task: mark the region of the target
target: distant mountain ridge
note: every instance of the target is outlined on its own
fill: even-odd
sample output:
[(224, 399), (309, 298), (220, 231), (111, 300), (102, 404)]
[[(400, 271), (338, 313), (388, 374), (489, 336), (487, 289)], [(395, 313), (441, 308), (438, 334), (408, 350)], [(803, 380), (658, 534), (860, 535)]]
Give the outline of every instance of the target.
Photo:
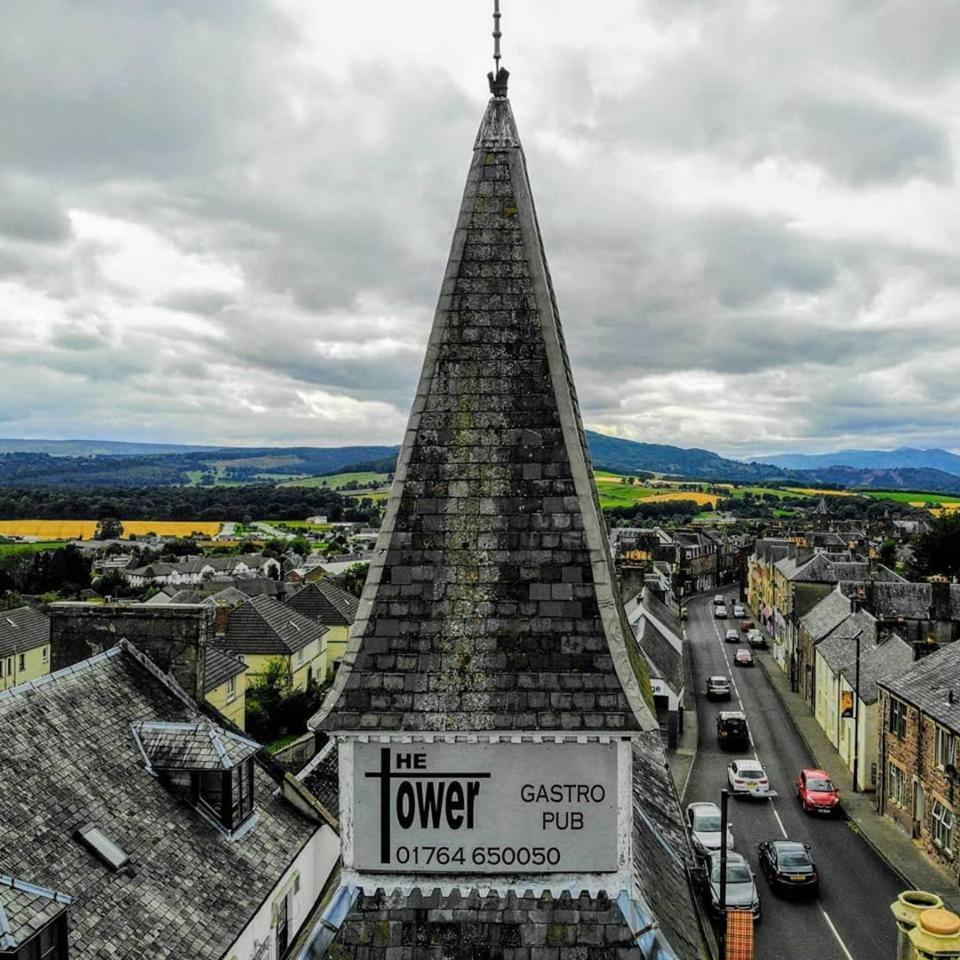
[[(399, 446), (301, 447), (222, 447), (87, 440), (66, 441), (0, 440), (0, 487), (124, 487), (169, 486), (218, 482), (224, 479), (245, 482), (277, 482), (291, 476), (314, 476), (359, 469), (387, 472), (394, 470)], [(705, 449), (643, 443), (586, 431), (593, 467), (626, 473), (651, 472), (702, 480), (748, 483), (782, 482), (796, 485), (960, 493), (960, 463), (955, 472), (923, 466), (899, 465), (861, 466), (820, 464), (804, 469), (774, 463), (733, 461)], [(16, 444), (36, 444), (31, 450), (3, 452)], [(891, 454), (897, 451), (859, 451), (863, 453)], [(949, 458), (960, 459), (944, 451), (934, 451)]]
[(859, 469), (901, 469), (905, 468), (932, 469), (960, 476), (960, 455), (938, 448), (925, 449), (902, 447), (892, 450), (848, 449), (824, 454), (798, 454), (784, 453), (761, 458), (750, 458), (749, 462), (764, 462), (789, 470), (806, 470), (837, 466), (853, 467)]

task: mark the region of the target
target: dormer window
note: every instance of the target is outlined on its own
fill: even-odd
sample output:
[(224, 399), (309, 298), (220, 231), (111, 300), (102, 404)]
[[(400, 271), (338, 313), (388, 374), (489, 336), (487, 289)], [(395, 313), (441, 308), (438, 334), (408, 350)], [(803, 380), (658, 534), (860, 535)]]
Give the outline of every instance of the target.
[(204, 719), (191, 723), (167, 723), (140, 721), (132, 724), (133, 732), (148, 769), (179, 794), (188, 798), (201, 813), (234, 838), (252, 825), (255, 811), (253, 758), (260, 745), (236, 734), (222, 729), (211, 721)]

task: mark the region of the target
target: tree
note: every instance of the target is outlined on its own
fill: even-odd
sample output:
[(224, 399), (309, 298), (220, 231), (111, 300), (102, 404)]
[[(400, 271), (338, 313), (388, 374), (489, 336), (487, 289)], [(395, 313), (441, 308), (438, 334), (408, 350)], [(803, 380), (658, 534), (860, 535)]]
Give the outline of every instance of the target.
[(960, 516), (955, 513), (947, 513), (934, 520), (929, 530), (918, 537), (909, 569), (911, 579), (923, 579), (937, 574), (953, 578), (960, 576)]
[(107, 517), (100, 520), (95, 538), (102, 540), (115, 539), (121, 539), (123, 532), (123, 526), (121, 521), (114, 517)]
[(885, 539), (882, 543), (879, 552), (879, 559), (881, 563), (891, 569), (894, 569), (897, 557), (897, 546), (895, 541), (891, 539)]
[(345, 589), (356, 597), (360, 597), (367, 576), (368, 564), (364, 563), (355, 563), (336, 578), (337, 582)]

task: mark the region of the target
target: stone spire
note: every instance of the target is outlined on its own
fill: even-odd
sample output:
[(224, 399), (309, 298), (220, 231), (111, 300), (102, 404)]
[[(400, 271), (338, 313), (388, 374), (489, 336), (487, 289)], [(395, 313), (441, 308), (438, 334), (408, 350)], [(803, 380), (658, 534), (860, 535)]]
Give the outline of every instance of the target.
[(645, 698), (645, 669), (623, 614), (524, 158), (501, 69), (491, 80), (492, 94), (478, 133), (430, 339), (378, 544), (341, 670), (312, 727), (332, 731), (583, 731), (632, 732), (656, 727)]

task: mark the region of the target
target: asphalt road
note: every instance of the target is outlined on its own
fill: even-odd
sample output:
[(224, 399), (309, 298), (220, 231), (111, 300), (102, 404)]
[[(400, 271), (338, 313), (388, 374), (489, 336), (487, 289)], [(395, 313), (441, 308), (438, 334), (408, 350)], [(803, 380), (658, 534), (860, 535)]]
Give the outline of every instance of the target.
[[(737, 626), (735, 620), (714, 620), (712, 594), (688, 600), (687, 634), (690, 644), (697, 704), (699, 747), (683, 796), (683, 804), (705, 799), (720, 804), (720, 791), (726, 784), (726, 766), (734, 756), (750, 756), (752, 751), (725, 753), (716, 743), (716, 717), (719, 711), (740, 709), (746, 714), (755, 752), (779, 798), (756, 801), (731, 797), (729, 815), (736, 850), (745, 856), (757, 874), (762, 920), (756, 931), (757, 960), (874, 960), (895, 955), (896, 931), (889, 907), (904, 884), (844, 820), (816, 819), (803, 813), (795, 796), (795, 781), (800, 768), (815, 764), (760, 666), (733, 667), (733, 657), (738, 645), (723, 643), (726, 629)], [(820, 899), (804, 902), (780, 898), (772, 893), (759, 867), (757, 847), (762, 840), (783, 837), (809, 843), (821, 876)], [(709, 702), (702, 693), (707, 675), (724, 674), (735, 682), (730, 702)], [(727, 599), (735, 593), (735, 587), (727, 585), (722, 592)], [(755, 651), (755, 656), (769, 656), (767, 652)]]

